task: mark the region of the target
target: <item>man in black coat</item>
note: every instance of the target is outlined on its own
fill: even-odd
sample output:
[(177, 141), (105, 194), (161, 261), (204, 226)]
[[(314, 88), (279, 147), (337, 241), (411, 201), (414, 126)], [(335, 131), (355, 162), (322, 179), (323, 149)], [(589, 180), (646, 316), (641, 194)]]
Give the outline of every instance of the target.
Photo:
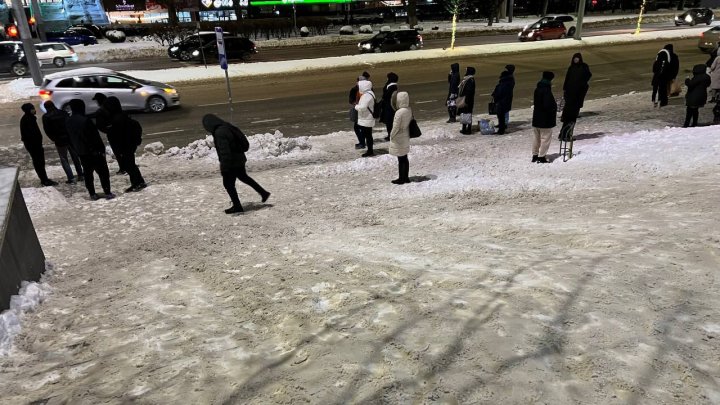
[(496, 112), (498, 119), (498, 129), (497, 134), (500, 135), (505, 134), (507, 126), (505, 121), (507, 112), (508, 114), (511, 107), (513, 95), (513, 81), (511, 74), (506, 70), (501, 73), (499, 81), (492, 94), (493, 99), (496, 105)]
[[(355, 149), (366, 149), (365, 138), (360, 127), (357, 122), (357, 113), (354, 107), (358, 102), (360, 97), (359, 90), (357, 83), (350, 89), (349, 93), (348, 100), (351, 107), (350, 112), (351, 116), (354, 116), (353, 127), (355, 133), (358, 140), (358, 144), (355, 144)], [(369, 80), (370, 74), (366, 70), (363, 74), (358, 77), (357, 82)]]
[[(514, 73), (516, 69), (515, 65), (510, 64), (505, 66), (505, 68), (509, 75), (510, 79), (511, 86), (514, 93), (515, 82), (515, 78)], [(508, 125), (510, 121), (510, 117), (509, 115), (512, 108), (513, 95), (511, 93), (508, 109), (505, 116), (505, 122), (506, 126)]]
[(658, 107), (658, 101), (660, 107), (668, 105), (668, 98), (672, 81), (676, 78), (679, 71), (679, 58), (673, 51), (673, 44), (667, 44), (659, 51), (653, 64), (653, 73), (652, 84), (653, 88), (652, 95), (652, 100), (655, 107)]
[(137, 148), (141, 142), (142, 128), (138, 122), (130, 118), (122, 109), (121, 104), (118, 98), (111, 96), (104, 102), (104, 107), (109, 114), (110, 124), (107, 129), (107, 136), (110, 143), (115, 145), (116, 157), (119, 165), (125, 168), (130, 178), (131, 186), (124, 191), (131, 192), (139, 191), (147, 187), (147, 185), (135, 161), (135, 155)]
[(263, 188), (247, 174), (245, 165), (247, 160), (245, 153), (249, 145), (246, 137), (238, 128), (212, 114), (206, 114), (202, 121), (204, 129), (213, 135), (214, 142), (219, 161), (223, 184), (233, 204), (230, 208), (225, 210), (226, 214), (242, 213), (244, 210), (239, 199), (235, 185), (236, 178), (253, 188), (261, 197), (261, 202), (266, 202), (271, 194)]
[(448, 76), (448, 86), (449, 84), (448, 95), (446, 101), (449, 117), (447, 123), (451, 123), (456, 122), (457, 112), (456, 100), (458, 96), (459, 88), (460, 81), (461, 81), (459, 72), (460, 66), (458, 63), (452, 63), (451, 66), (451, 70)]
[(395, 112), (394, 103), (398, 89), (398, 82), (399, 78), (397, 74), (391, 72), (387, 74), (387, 81), (383, 89), (382, 102), (382, 107), (380, 119), (380, 122), (385, 123), (388, 136), (384, 138), (386, 142), (390, 140), (389, 134), (392, 130)]
[(534, 141), (532, 151), (532, 162), (545, 163), (549, 163), (546, 158), (546, 153), (549, 148), (552, 136), (552, 128), (556, 127), (557, 104), (552, 91), (552, 81), (554, 77), (554, 73), (547, 71), (543, 73), (542, 78), (535, 89), (534, 96), (533, 115), (532, 124), (534, 132)]
[[(99, 131), (104, 133), (107, 135), (112, 121), (111, 114), (104, 105), (108, 97), (102, 93), (96, 93), (92, 100), (96, 101), (98, 108), (94, 114), (96, 126)], [(118, 158), (119, 150), (118, 150), (115, 142), (108, 138), (108, 142), (118, 163), (119, 169), (116, 174), (128, 174)]]
[(699, 112), (699, 108), (703, 107), (706, 103), (707, 99), (707, 89), (711, 83), (711, 78), (706, 72), (706, 67), (702, 64), (698, 64), (693, 67), (693, 77), (685, 80), (685, 84), (687, 88), (686, 99), (686, 115), (684, 127), (692, 126), (693, 127), (697, 126)]
[[(589, 81), (592, 76), (588, 65), (584, 63), (581, 53), (575, 53), (572, 58), (571, 63), (567, 71), (563, 85), (564, 105), (562, 113), (561, 120), (564, 123), (563, 128), (560, 132), (561, 137), (565, 134), (569, 134), (567, 128), (576, 122), (581, 108), (583, 107), (585, 98), (589, 89)], [(560, 139), (569, 141), (571, 139)]]
[(61, 165), (68, 179), (66, 183), (70, 184), (74, 184), (76, 180), (68, 159), (68, 153), (72, 160), (76, 170), (77, 176), (77, 180), (83, 181), (83, 169), (79, 157), (70, 144), (69, 135), (66, 128), (66, 120), (70, 117), (68, 113), (57, 108), (53, 102), (48, 100), (43, 105), (46, 111), (42, 118), (43, 128), (46, 134), (55, 144), (60, 159)]
[(462, 128), (460, 132), (463, 134), (468, 135), (472, 133), (472, 114), (474, 105), (475, 87), (475, 82), (474, 75), (476, 71), (474, 67), (467, 67), (465, 75), (459, 86), (458, 99), (458, 111), (461, 115)]
[(36, 111), (33, 105), (29, 103), (25, 103), (21, 107), (24, 114), (21, 118), (20, 125), (21, 139), (26, 149), (30, 155), (35, 171), (43, 186), (52, 186), (58, 184), (49, 179), (45, 170), (44, 149), (42, 145), (42, 134), (37, 123)]
[(85, 115), (85, 105), (84, 101), (78, 99), (74, 99), (69, 102), (72, 114), (66, 121), (66, 127), (70, 138), (70, 142), (79, 156), (84, 170), (84, 178), (86, 187), (92, 200), (98, 200), (99, 198), (95, 191), (94, 182), (94, 171), (98, 174), (106, 199), (111, 199), (115, 197), (111, 190), (109, 170), (105, 156), (105, 146), (96, 126), (91, 119)]

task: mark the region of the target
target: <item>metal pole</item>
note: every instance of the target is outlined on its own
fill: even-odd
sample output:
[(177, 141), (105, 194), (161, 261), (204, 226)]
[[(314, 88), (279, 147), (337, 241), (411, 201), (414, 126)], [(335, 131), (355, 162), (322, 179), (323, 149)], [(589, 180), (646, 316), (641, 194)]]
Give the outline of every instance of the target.
[(31, 7), (33, 16), (35, 20), (35, 25), (37, 34), (39, 39), (43, 42), (47, 42), (44, 26), (44, 22), (41, 13), (39, 5), (37, 0), (31, 0)]
[(230, 122), (233, 122), (233, 109), (232, 102), (233, 104), (229, 77), (227, 68), (226, 70), (225, 68), (225, 75), (227, 88), (228, 96), (228, 103), (230, 115)]
[(580, 0), (578, 6), (578, 15), (576, 29), (574, 37), (575, 40), (581, 40), (582, 38), (582, 29), (583, 21), (585, 10), (586, 0)]
[(43, 82), (43, 78), (33, 41), (31, 35), (27, 19), (22, 5), (20, 0), (11, 0), (16, 22), (22, 42), (24, 51), (33, 81), (36, 86), (40, 86)]
[(514, 1), (516, 0), (510, 0), (509, 3), (508, 18), (508, 22), (512, 24), (514, 12)]

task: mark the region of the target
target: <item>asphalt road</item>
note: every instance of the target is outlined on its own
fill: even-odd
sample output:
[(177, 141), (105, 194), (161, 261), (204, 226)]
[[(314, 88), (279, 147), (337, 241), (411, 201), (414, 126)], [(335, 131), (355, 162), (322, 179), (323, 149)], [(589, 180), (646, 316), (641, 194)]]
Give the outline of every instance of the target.
[[(347, 95), (357, 76), (365, 69), (371, 73), (376, 90), (381, 89), (386, 72), (393, 71), (398, 73), (400, 90), (409, 91), (415, 116), (419, 121), (444, 117), (446, 113), (444, 101), (447, 93), (447, 75), (450, 62), (459, 62), (463, 71), (466, 66), (475, 66), (477, 70), (476, 112), (484, 110), (499, 75), (507, 63), (515, 64), (517, 68), (514, 108), (524, 108), (530, 106), (535, 85), (544, 69), (556, 72), (554, 87), (557, 96), (573, 51), (564, 51), (505, 55), (494, 59), (462, 58), (444, 61), (415, 61), (394, 65), (361, 66), (311, 74), (291, 74), (248, 79), (233, 79), (232, 88), (235, 104), (234, 122), (248, 134), (279, 130), (287, 136), (321, 135), (341, 130), (352, 130), (347, 115)], [(182, 146), (205, 135), (201, 127), (201, 119), (204, 114), (215, 113), (228, 119), (227, 98), (224, 81), (208, 81), (178, 86), (184, 104), (181, 108), (158, 114), (141, 114), (135, 115), (145, 128), (144, 142), (161, 141), (167, 146)], [(588, 98), (601, 98), (633, 91), (646, 91), (650, 89), (651, 65), (658, 50), (664, 45), (665, 41), (588, 48), (583, 54), (593, 73)], [(0, 104), (0, 145), (16, 144), (19, 140), (18, 125), (20, 114), (19, 103)], [(693, 65), (706, 62), (707, 56), (698, 50), (694, 39), (673, 42), (681, 61), (681, 79), (688, 75)], [(649, 99), (647, 108), (652, 108)]]

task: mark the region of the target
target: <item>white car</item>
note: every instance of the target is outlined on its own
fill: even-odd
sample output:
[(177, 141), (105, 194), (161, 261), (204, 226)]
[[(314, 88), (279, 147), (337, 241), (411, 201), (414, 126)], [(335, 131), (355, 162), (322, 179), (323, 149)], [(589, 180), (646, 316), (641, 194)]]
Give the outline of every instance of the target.
[(37, 56), (41, 64), (52, 64), (60, 68), (65, 66), (69, 62), (75, 63), (78, 62), (78, 56), (75, 52), (72, 47), (64, 43), (54, 42), (49, 42), (45, 43), (39, 43), (35, 45)]
[[(553, 20), (562, 22), (566, 30), (567, 37), (572, 37), (575, 35), (577, 22), (572, 16), (568, 15), (550, 15), (542, 18), (535, 23), (541, 23)], [(532, 24), (528, 24), (524, 29), (528, 29)]]

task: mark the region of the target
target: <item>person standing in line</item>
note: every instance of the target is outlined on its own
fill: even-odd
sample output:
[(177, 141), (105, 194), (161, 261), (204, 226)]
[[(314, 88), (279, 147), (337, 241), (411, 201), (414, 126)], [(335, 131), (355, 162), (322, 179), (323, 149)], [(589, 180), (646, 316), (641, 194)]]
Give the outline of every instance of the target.
[(534, 99), (532, 125), (534, 132), (534, 141), (532, 151), (532, 162), (543, 163), (549, 163), (549, 161), (545, 158), (550, 145), (552, 136), (552, 128), (556, 127), (557, 104), (552, 92), (552, 81), (554, 78), (554, 72), (545, 71), (542, 75), (542, 79), (538, 83), (534, 93)]
[[(676, 80), (679, 73), (680, 65), (679, 57), (674, 51), (673, 44), (666, 44), (665, 49), (669, 51), (670, 57), (670, 61), (668, 75), (668, 96), (677, 96), (680, 90), (678, 90), (678, 93), (673, 93), (672, 88), (675, 87), (673, 84)], [(677, 89), (681, 88), (678, 84)]]
[(387, 74), (387, 81), (383, 89), (382, 102), (382, 107), (380, 119), (380, 122), (385, 123), (388, 136), (385, 137), (385, 141), (389, 141), (393, 123), (393, 118), (395, 113), (394, 104), (394, 99), (396, 96), (398, 88), (398, 82), (399, 78), (397, 74), (391, 72)]
[[(563, 124), (563, 128), (560, 132), (560, 136), (566, 133), (565, 127), (573, 124), (578, 120), (580, 109), (583, 107), (585, 98), (589, 89), (589, 81), (592, 75), (588, 65), (584, 62), (581, 54), (577, 53), (573, 55), (570, 66), (568, 68), (563, 86), (564, 101), (564, 106), (561, 117)], [(560, 139), (569, 141), (572, 139)]]
[(78, 181), (83, 181), (83, 169), (79, 158), (77, 154), (70, 144), (69, 135), (67, 131), (66, 124), (69, 114), (62, 110), (58, 109), (52, 101), (48, 100), (43, 105), (46, 112), (42, 118), (43, 128), (46, 134), (55, 144), (60, 159), (61, 165), (68, 179), (66, 184), (75, 184), (76, 180), (68, 159), (68, 152), (75, 167)]
[(510, 122), (510, 111), (512, 110), (512, 106), (513, 96), (515, 84), (515, 78), (514, 73), (516, 68), (515, 65), (510, 64), (505, 66), (506, 71), (509, 73), (511, 88), (511, 93), (509, 102), (508, 109), (505, 115), (505, 125), (507, 126)]
[(475, 87), (475, 82), (474, 75), (476, 71), (474, 67), (467, 67), (465, 75), (459, 86), (458, 99), (458, 111), (461, 115), (461, 120), (462, 128), (460, 132), (467, 135), (472, 134), (472, 114), (474, 105)]
[(111, 191), (110, 176), (105, 154), (105, 145), (95, 124), (92, 120), (85, 115), (85, 102), (79, 99), (74, 99), (69, 102), (72, 113), (66, 122), (66, 127), (70, 138), (70, 142), (80, 158), (84, 171), (84, 177), (86, 188), (89, 193), (91, 200), (97, 200), (100, 198), (95, 190), (93, 173), (97, 172), (106, 199), (112, 199), (116, 197)]
[(449, 83), (448, 95), (446, 101), (449, 117), (446, 123), (452, 123), (456, 122), (457, 111), (456, 100), (458, 96), (459, 89), (459, 85), (461, 80), (460, 75), (460, 66), (457, 62), (450, 65), (451, 70), (448, 76), (448, 85)]
[(720, 58), (716, 57), (712, 63), (710, 67), (709, 72), (711, 79), (711, 87), (710, 85), (711, 93), (711, 101), (715, 102), (720, 101)]
[(49, 179), (46, 172), (45, 165), (44, 152), (42, 134), (37, 123), (36, 110), (34, 106), (28, 102), (20, 106), (24, 114), (21, 118), (20, 123), (21, 140), (23, 143), (31, 158), (34, 169), (43, 186), (53, 186), (58, 184)]
[[(351, 113), (351, 120), (353, 123), (353, 128), (355, 133), (358, 140), (358, 144), (355, 144), (355, 149), (366, 149), (365, 139), (359, 126), (357, 122), (357, 110), (354, 109), (355, 105), (358, 103), (360, 96), (358, 84), (356, 83), (351, 89), (349, 93), (349, 97), (348, 101), (355, 113)], [(357, 78), (357, 82), (364, 81), (369, 80), (370, 76), (368, 72), (363, 72), (363, 74)]]
[(711, 79), (706, 72), (706, 66), (703, 64), (698, 64), (693, 67), (693, 77), (685, 79), (685, 85), (687, 86), (686, 101), (686, 118), (683, 126), (684, 128), (697, 126), (699, 113), (699, 108), (703, 107), (707, 101), (707, 89), (711, 84)]
[(501, 73), (499, 81), (494, 90), (492, 96), (496, 106), (496, 113), (498, 120), (498, 129), (497, 134), (501, 135), (505, 134), (507, 127), (505, 120), (507, 115), (509, 112), (511, 107), (513, 91), (512, 75), (506, 70)]
[(396, 99), (396, 105), (397, 109), (393, 119), (393, 125), (390, 136), (389, 153), (398, 158), (399, 175), (397, 179), (391, 181), (391, 183), (400, 185), (410, 183), (408, 154), (410, 149), (410, 132), (409, 128), (413, 115), (410, 105), (409, 96), (407, 92), (398, 92)]
[[(97, 129), (107, 135), (111, 124), (111, 115), (107, 110), (104, 105), (107, 99), (106, 95), (102, 93), (96, 93), (92, 100), (96, 101), (98, 108), (94, 115)], [(127, 174), (127, 172), (120, 162), (118, 155), (120, 152), (117, 148), (117, 143), (112, 140), (108, 137), (108, 142), (115, 157), (119, 168), (116, 174), (122, 175)]]
[(375, 124), (375, 119), (373, 115), (373, 111), (375, 107), (375, 96), (372, 90), (372, 82), (369, 80), (358, 82), (359, 91), (361, 96), (355, 108), (358, 112), (358, 124), (365, 140), (367, 151), (361, 157), (370, 157), (374, 156), (373, 141), (373, 128)]
[(114, 142), (118, 153), (116, 156), (119, 164), (126, 169), (130, 179), (131, 186), (125, 190), (126, 193), (139, 191), (147, 187), (147, 185), (135, 161), (135, 153), (142, 140), (142, 126), (135, 120), (130, 118), (122, 109), (121, 104), (118, 98), (111, 96), (104, 102), (104, 107), (109, 114), (110, 122), (108, 129), (107, 136), (110, 143)]
[(667, 48), (668, 45), (659, 51), (653, 64), (652, 93), (652, 101), (655, 107), (665, 107), (668, 103), (669, 81), (671, 68), (670, 67), (671, 55)]
[(262, 187), (247, 174), (246, 167), (247, 158), (245, 153), (249, 148), (249, 142), (240, 129), (212, 114), (208, 114), (203, 117), (202, 123), (205, 130), (212, 134), (218, 157), (224, 187), (231, 199), (233, 206), (223, 211), (227, 214), (242, 213), (244, 210), (239, 199), (235, 185), (237, 179), (253, 188), (260, 196), (263, 203), (267, 201), (271, 194)]

